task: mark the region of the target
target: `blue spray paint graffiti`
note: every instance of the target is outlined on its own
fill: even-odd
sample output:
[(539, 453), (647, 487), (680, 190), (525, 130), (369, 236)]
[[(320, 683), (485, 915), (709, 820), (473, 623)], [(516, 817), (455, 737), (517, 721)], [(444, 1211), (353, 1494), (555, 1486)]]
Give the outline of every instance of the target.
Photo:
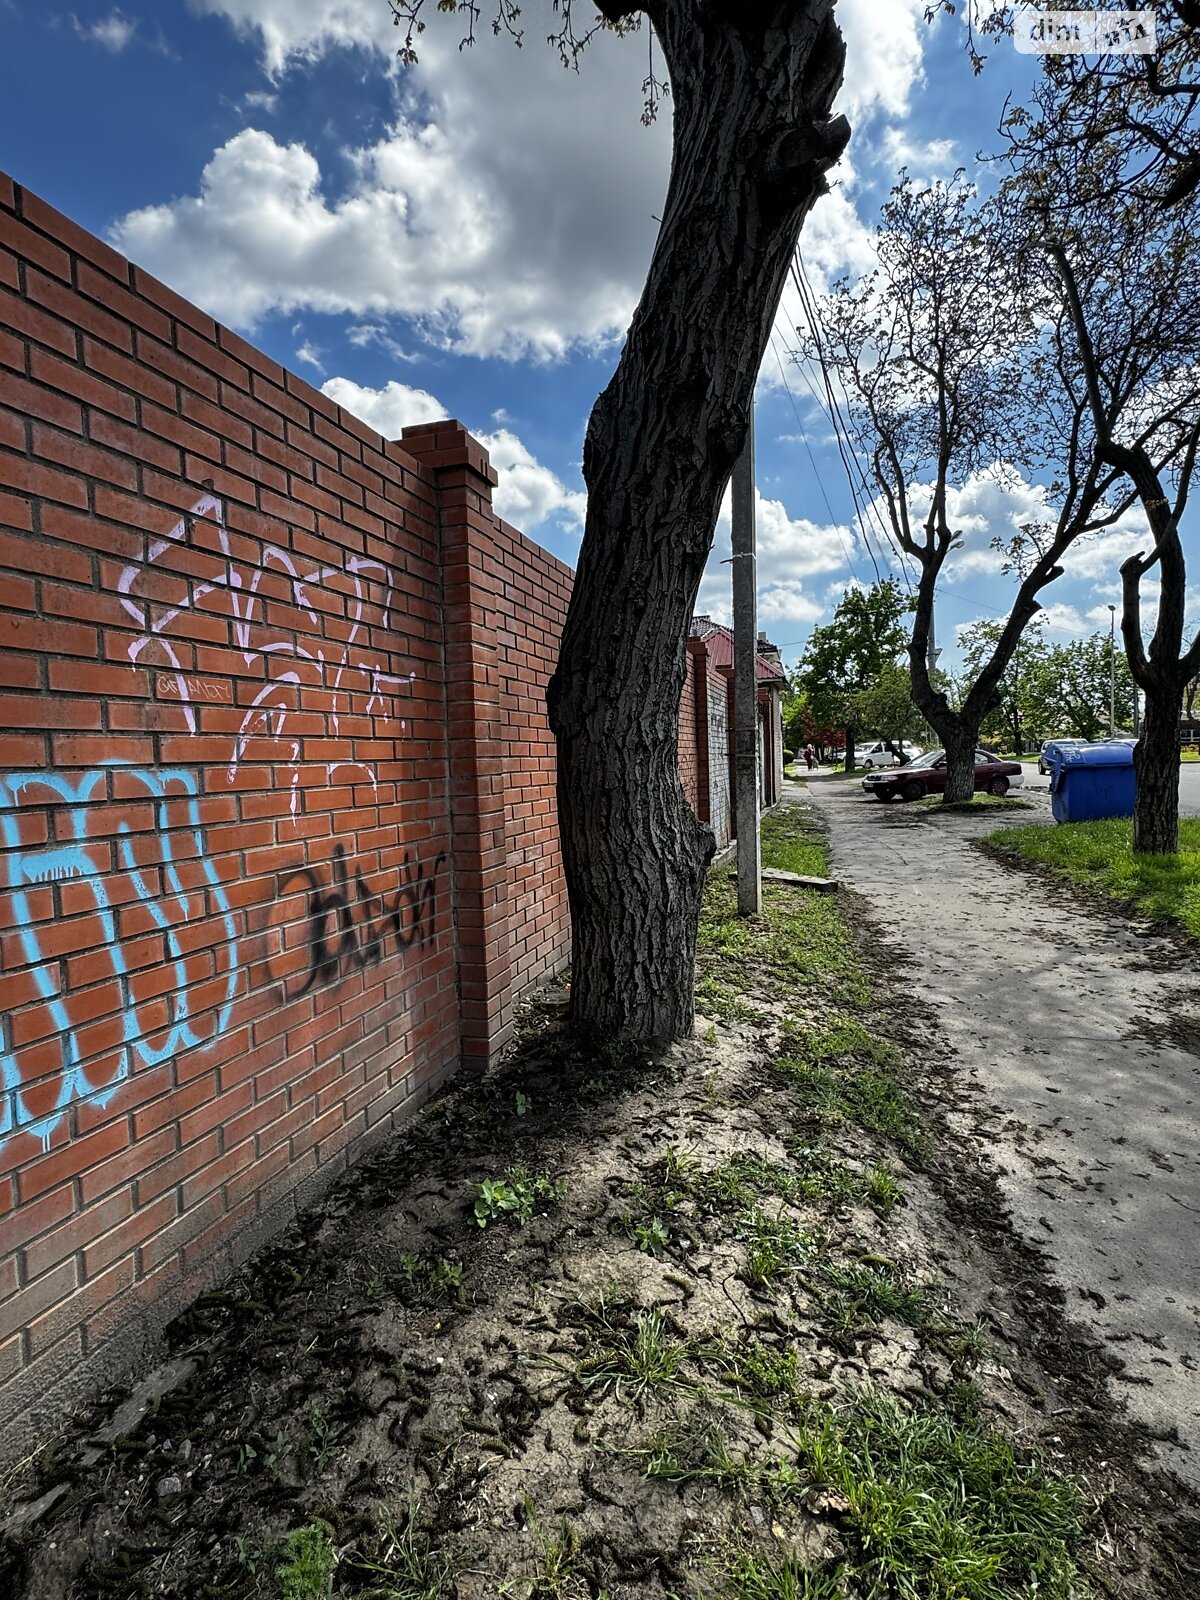
[[(63, 1051), (63, 1064), (54, 1105), (39, 1112), (30, 1105), (8, 1018), (0, 1017), (0, 1142), (25, 1132), (47, 1144), (75, 1102), (106, 1106), (137, 1065), (150, 1066), (216, 1038), (227, 1026), (239, 977), (236, 931), (229, 903), (208, 855), (200, 820), (197, 777), (184, 769), (109, 768), (79, 774), (17, 773), (0, 779), (0, 839), (5, 847), (5, 885), (12, 896), (12, 920), (38, 993), (46, 1003)], [(107, 774), (117, 770), (155, 802), (162, 894), (155, 892), (136, 858), (130, 827), (120, 824), (116, 856), (136, 895), (163, 937), (174, 974), (170, 1025), (157, 1041), (141, 1023), (110, 893), (112, 875), (94, 862), (86, 832), (88, 805), (107, 796)], [(92, 1084), (58, 974), (57, 962), (46, 960), (29, 897), (32, 887), (71, 879), (87, 883), (112, 973), (121, 993), (122, 1045), (103, 1085)], [(225, 992), (222, 1003), (199, 1019), (191, 1017), (186, 956), (178, 934), (184, 925), (207, 916), (206, 894), (225, 928), (229, 940), (217, 953), (218, 968), (224, 970)], [(35, 849), (21, 843), (20, 817), (26, 806), (61, 806), (56, 842)], [(183, 855), (194, 860), (195, 885), (187, 888), (180, 868)], [(184, 826), (170, 823), (169, 806), (183, 809)]]

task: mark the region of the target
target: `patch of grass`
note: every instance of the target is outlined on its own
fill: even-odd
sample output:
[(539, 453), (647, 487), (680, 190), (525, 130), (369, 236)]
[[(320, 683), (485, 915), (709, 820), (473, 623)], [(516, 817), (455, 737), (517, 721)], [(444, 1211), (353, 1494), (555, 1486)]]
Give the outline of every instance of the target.
[[(582, 1540), (568, 1517), (562, 1516), (553, 1528), (544, 1528), (531, 1495), (524, 1493), (523, 1507), (528, 1528), (535, 1547), (533, 1571), (519, 1588), (524, 1600), (558, 1600), (574, 1575), (582, 1550)], [(571, 1585), (571, 1593), (586, 1593), (584, 1589)], [(513, 1593), (512, 1587), (505, 1584), (500, 1593)]]
[(276, 1568), (276, 1577), (283, 1600), (330, 1600), (337, 1555), (330, 1526), (320, 1520), (289, 1533), (283, 1543), (280, 1561)]
[(1200, 939), (1200, 819), (1181, 819), (1179, 827), (1179, 853), (1170, 857), (1133, 854), (1131, 819), (1106, 819), (1097, 821), (1062, 824), (1056, 826), (1005, 829), (992, 834), (981, 842), (997, 853), (1047, 870), (1059, 877), (1115, 899), (1131, 902), (1142, 916), (1172, 923)]
[(783, 1273), (795, 1270), (813, 1255), (817, 1242), (783, 1214), (770, 1218), (760, 1208), (756, 1207), (744, 1214), (741, 1223), (740, 1236), (746, 1244), (748, 1252), (747, 1277), (749, 1282), (760, 1287), (769, 1287)]
[(799, 1380), (799, 1359), (795, 1348), (777, 1348), (753, 1339), (748, 1339), (743, 1342), (729, 1346), (722, 1353), (720, 1371), (721, 1379), (749, 1398), (764, 1400), (796, 1395)]
[(887, 1216), (899, 1205), (904, 1203), (903, 1189), (886, 1161), (875, 1165), (867, 1177), (865, 1184), (866, 1197), (874, 1208), (883, 1216)]
[(584, 1351), (577, 1363), (567, 1366), (559, 1359), (548, 1359), (547, 1364), (559, 1370), (568, 1370), (584, 1391), (600, 1399), (610, 1394), (627, 1404), (639, 1404), (648, 1390), (661, 1388), (694, 1389), (696, 1385), (685, 1373), (685, 1363), (695, 1355), (693, 1347), (678, 1336), (677, 1330), (660, 1307), (634, 1310), (633, 1303), (623, 1292), (615, 1288), (597, 1296), (568, 1303), (562, 1320), (580, 1329), (584, 1336)]
[(825, 876), (828, 866), (828, 858), (824, 840), (820, 834), (804, 821), (804, 813), (792, 807), (770, 812), (763, 820), (761, 827), (761, 855), (763, 867), (813, 876)]
[(773, 1062), (773, 1069), (796, 1088), (819, 1119), (834, 1122), (850, 1120), (892, 1141), (911, 1156), (922, 1160), (928, 1153), (927, 1142), (894, 1075), (900, 1059), (896, 1050), (851, 1016), (836, 1016), (824, 1028), (792, 1033), (793, 1052)]
[(718, 1210), (751, 1204), (758, 1197), (769, 1194), (787, 1198), (797, 1191), (798, 1179), (789, 1169), (754, 1152), (744, 1152), (710, 1172), (697, 1187), (696, 1196), (699, 1203), (707, 1210)]
[[(764, 884), (762, 915), (748, 919), (737, 916), (735, 892), (726, 873), (719, 871), (709, 875), (702, 904), (698, 942), (697, 1006), (703, 1014), (733, 1021), (760, 1021), (762, 1013), (748, 1001), (761, 991), (790, 999), (800, 1010), (805, 995), (819, 995), (823, 1004), (864, 1005), (869, 997), (867, 982), (857, 961), (850, 932), (831, 896), (814, 896), (795, 886)], [(824, 841), (797, 807), (781, 807), (762, 820), (763, 865), (822, 876), (828, 868)]]
[(747, 1461), (732, 1454), (723, 1428), (719, 1420), (710, 1413), (698, 1412), (689, 1418), (673, 1421), (653, 1436), (639, 1453), (646, 1460), (642, 1472), (648, 1478), (678, 1483), (700, 1480), (716, 1483), (729, 1490), (738, 1491), (746, 1484), (751, 1468)]
[(953, 1596), (957, 1600), (1011, 1600), (1014, 1595), (1036, 1595), (1039, 1600), (1069, 1600), (1080, 1593), (1071, 1549), (1081, 1534), (1088, 1507), (1079, 1485), (1033, 1460), (1019, 1460), (1008, 1440), (976, 1423), (960, 1422), (934, 1406), (913, 1406), (886, 1392), (866, 1388), (843, 1409), (816, 1411), (799, 1431), (800, 1458), (815, 1483), (833, 1490), (846, 1501), (840, 1529), (855, 1548), (849, 1567), (864, 1592), (920, 1600), (928, 1596)]
[(479, 1228), (486, 1228), (493, 1221), (504, 1218), (517, 1226), (524, 1226), (530, 1221), (537, 1206), (550, 1207), (560, 1204), (565, 1196), (565, 1183), (552, 1181), (547, 1173), (529, 1173), (523, 1166), (510, 1167), (501, 1179), (485, 1179), (478, 1185), (474, 1205), (474, 1216)]
[(384, 1523), (378, 1547), (373, 1556), (353, 1556), (349, 1564), (355, 1574), (363, 1579), (366, 1587), (356, 1591), (361, 1600), (442, 1600), (450, 1594), (454, 1567), (449, 1557), (435, 1549), (429, 1533), (421, 1526), (421, 1499), (413, 1493), (410, 1497), (403, 1522), (388, 1521)]
[(701, 1481), (715, 1484), (729, 1492), (771, 1500), (777, 1506), (794, 1498), (803, 1486), (803, 1477), (792, 1461), (775, 1457), (762, 1462), (731, 1451), (720, 1416), (701, 1410), (686, 1419), (673, 1421), (649, 1440), (637, 1454), (644, 1458), (644, 1477), (678, 1483)]
[(1007, 811), (1034, 810), (1033, 802), (1010, 793), (1004, 796), (995, 796), (978, 791), (969, 801), (945, 802), (940, 794), (929, 795), (910, 803), (913, 811), (934, 810), (940, 813), (967, 812), (977, 810)]
[(794, 1555), (786, 1554), (777, 1560), (760, 1552), (741, 1551), (734, 1556), (725, 1574), (724, 1600), (844, 1600), (846, 1592), (841, 1580), (841, 1568), (831, 1572), (815, 1572)]
[(845, 1262), (823, 1261), (818, 1274), (825, 1292), (821, 1294), (822, 1318), (832, 1333), (852, 1334), (887, 1317), (920, 1328), (928, 1323), (933, 1309), (928, 1289), (906, 1285), (900, 1273), (893, 1265), (880, 1262)]
[(795, 1192), (805, 1200), (837, 1206), (854, 1200), (865, 1192), (864, 1181), (826, 1150), (806, 1139), (793, 1138), (785, 1141), (788, 1152), (797, 1169)]
[(731, 915), (702, 919), (698, 931), (697, 950), (719, 955), (728, 955), (744, 951), (748, 942), (747, 922), (734, 911)]
[[(700, 971), (697, 976), (694, 993), (696, 1009), (704, 1015), (715, 1017), (728, 1022), (757, 1022), (761, 1020), (761, 1012), (744, 1000), (735, 984), (722, 983), (713, 973)], [(701, 935), (704, 928), (704, 919), (702, 914), (701, 923)], [(701, 944), (700, 952), (703, 957), (704, 948)]]

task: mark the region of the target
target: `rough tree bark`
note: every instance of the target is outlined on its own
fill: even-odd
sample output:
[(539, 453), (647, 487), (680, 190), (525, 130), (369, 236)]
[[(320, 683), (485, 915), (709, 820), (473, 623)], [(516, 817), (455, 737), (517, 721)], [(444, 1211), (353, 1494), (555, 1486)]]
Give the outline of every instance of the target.
[[(1167, 500), (1160, 477), (1143, 450), (1110, 446), (1108, 453), (1114, 464), (1126, 471), (1134, 483), (1157, 543), (1149, 556), (1139, 551), (1121, 566), (1123, 596), (1122, 635), (1132, 678), (1145, 693), (1145, 708), (1140, 740), (1134, 751), (1136, 790), (1132, 837), (1133, 851), (1151, 854), (1174, 854), (1178, 850), (1180, 721), (1185, 691), (1200, 658), (1200, 643), (1182, 653), (1186, 597), (1186, 566), (1178, 529), (1196, 455), (1197, 437), (1193, 435), (1175, 505)], [(1157, 563), (1160, 569), (1159, 610), (1154, 634), (1148, 651), (1141, 636), (1140, 580)]]
[(673, 102), (673, 160), (661, 226), (646, 284), (615, 374), (592, 411), (583, 452), (588, 509), (574, 590), (547, 705), (557, 741), (559, 817), (573, 926), (573, 1019), (585, 1032), (607, 1041), (656, 1045), (689, 1035), (693, 1021), (694, 955), (703, 879), (715, 842), (685, 801), (677, 770), (678, 710), (685, 673), (685, 637), (726, 484), (744, 441), (755, 380), (802, 221), (850, 136), (847, 122), (828, 115), (842, 76), (844, 49), (830, 0), (596, 0), (610, 21), (642, 11), (653, 24), (669, 70)]

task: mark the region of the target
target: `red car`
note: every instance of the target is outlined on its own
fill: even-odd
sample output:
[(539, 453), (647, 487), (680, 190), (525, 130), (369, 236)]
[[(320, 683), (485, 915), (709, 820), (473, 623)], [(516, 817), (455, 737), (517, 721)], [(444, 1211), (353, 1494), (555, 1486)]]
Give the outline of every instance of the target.
[[(927, 795), (944, 792), (947, 776), (945, 751), (937, 748), (904, 767), (869, 772), (862, 781), (862, 787), (866, 794), (887, 802), (898, 797), (908, 800), (917, 800)], [(1019, 787), (1023, 780), (1023, 769), (1019, 763), (1001, 760), (978, 748), (975, 753), (975, 790), (997, 796), (1005, 795), (1011, 787)]]

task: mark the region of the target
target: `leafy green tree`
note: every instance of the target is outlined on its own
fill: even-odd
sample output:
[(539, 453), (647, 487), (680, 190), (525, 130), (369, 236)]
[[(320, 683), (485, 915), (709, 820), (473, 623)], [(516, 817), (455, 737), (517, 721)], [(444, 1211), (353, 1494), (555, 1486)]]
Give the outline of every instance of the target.
[(1059, 714), (1053, 730), (1088, 739), (1103, 738), (1110, 732), (1110, 714), (1115, 713), (1116, 731), (1128, 730), (1132, 727), (1134, 686), (1127, 657), (1118, 643), (1115, 648), (1108, 632), (1097, 632), (1089, 638), (1057, 646), (1048, 653), (1046, 668)]
[(923, 732), (924, 723), (913, 701), (911, 676), (908, 667), (892, 660), (882, 665), (875, 682), (853, 697), (851, 707), (857, 726), (894, 745), (896, 751), (904, 760), (902, 741), (915, 739)]
[[(1098, 740), (1109, 733), (1111, 695), (1115, 682), (1115, 713), (1118, 730), (1132, 727), (1133, 681), (1123, 649), (1113, 648), (1109, 633), (1100, 630), (1088, 638), (1051, 645), (1045, 640), (1040, 619), (1034, 619), (1000, 685), (1001, 702), (983, 731), (1002, 736), (1019, 755), (1027, 745), (1058, 735)], [(1000, 624), (989, 619), (975, 623), (960, 636), (967, 672), (972, 671), (972, 662), (989, 651)]]
[[(1035, 616), (1018, 643), (1011, 659), (997, 686), (997, 702), (981, 722), (981, 736), (1000, 739), (1019, 756), (1024, 754), (1026, 745), (1047, 737), (1044, 730), (1054, 727), (1049, 706), (1043, 695), (1045, 684), (1044, 664), (1048, 653), (1040, 617)], [(965, 675), (970, 680), (976, 679), (995, 651), (1004, 629), (1000, 620), (981, 619), (962, 631), (959, 637)]]
[(798, 753), (811, 743), (821, 759), (837, 741), (838, 729), (836, 722), (824, 720), (816, 714), (808, 693), (793, 676), (788, 693), (784, 698), (782, 710), (786, 748)]
[[(648, 23), (665, 66), (673, 107), (671, 172), (647, 279), (613, 377), (593, 407), (584, 442), (583, 473), (588, 492), (584, 538), (547, 709), (557, 743), (559, 823), (573, 928), (572, 1015), (577, 1026), (609, 1043), (659, 1045), (692, 1032), (694, 960), (701, 894), (715, 839), (688, 807), (677, 771), (678, 721), (687, 631), (727, 482), (747, 435), (753, 389), (802, 225), (849, 139), (849, 124), (830, 112), (843, 76), (844, 45), (828, 0), (541, 0), (550, 40), (568, 65), (599, 26), (629, 32)], [(458, 12), (472, 37), (480, 4), (392, 0), (405, 58), (412, 59), (422, 26), (438, 11)], [(493, 0), (495, 30), (517, 34), (522, 10), (513, 0)], [(652, 67), (649, 101), (665, 89)]]
[(864, 726), (856, 707), (857, 697), (876, 687), (885, 670), (894, 666), (908, 643), (904, 620), (911, 606), (895, 579), (887, 579), (869, 588), (849, 587), (844, 593), (829, 624), (813, 629), (794, 678), (817, 720), (845, 729), (847, 769), (853, 770), (855, 733)]

